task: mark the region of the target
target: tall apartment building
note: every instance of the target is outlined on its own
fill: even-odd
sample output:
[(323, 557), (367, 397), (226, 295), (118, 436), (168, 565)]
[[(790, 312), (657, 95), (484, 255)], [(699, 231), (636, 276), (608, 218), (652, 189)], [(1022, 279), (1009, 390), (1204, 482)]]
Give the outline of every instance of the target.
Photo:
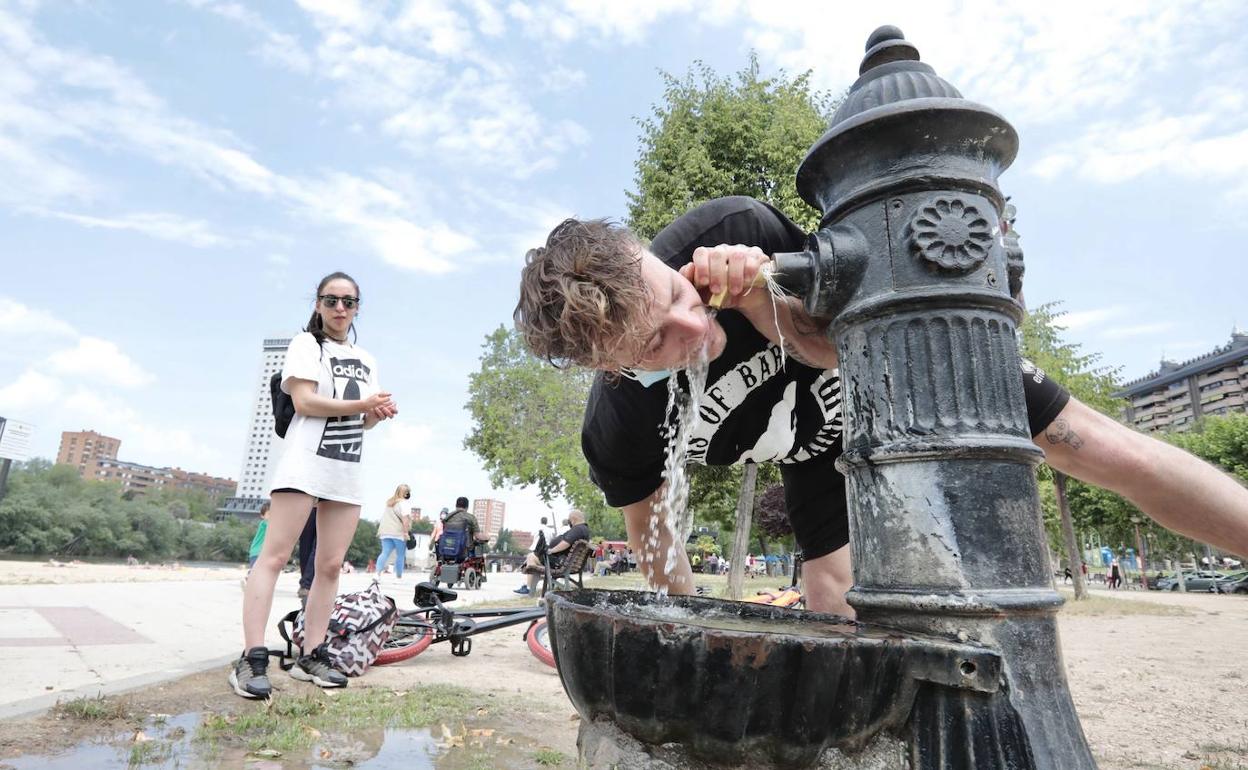
[(246, 518), (257, 518), (260, 506), (268, 497), (267, 481), (274, 463), (280, 454), (280, 440), (275, 433), (270, 392), (270, 378), (282, 370), (287, 350), (291, 341), (290, 337), (272, 337), (263, 339), (261, 362), (252, 382), (255, 399), (249, 413), (247, 434), (237, 488), (233, 497), (226, 498), (218, 509), (218, 518), (233, 515)]
[(95, 478), (97, 462), (103, 459), (116, 459), (121, 440), (90, 431), (83, 430), (75, 432), (67, 431), (62, 432), (56, 464), (74, 466), (83, 480)]
[(492, 499), (478, 499), (473, 501), (472, 511), (483, 531), (489, 535), (490, 542), (496, 542), (499, 533), (503, 527), (505, 514), (505, 502)]
[(1142, 378), (1126, 383), (1114, 396), (1128, 400), (1123, 415), (1128, 423), (1142, 430), (1186, 431), (1203, 417), (1238, 412), (1248, 412), (1248, 333), (1234, 330), (1229, 343), (1210, 352), (1181, 363), (1163, 360), (1158, 370)]

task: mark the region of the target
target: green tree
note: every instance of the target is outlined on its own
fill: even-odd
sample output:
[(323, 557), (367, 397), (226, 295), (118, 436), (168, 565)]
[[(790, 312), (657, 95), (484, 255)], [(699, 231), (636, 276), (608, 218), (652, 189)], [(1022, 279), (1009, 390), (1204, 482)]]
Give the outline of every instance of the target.
[(580, 443), (581, 421), (594, 371), (578, 368), (558, 369), (528, 353), (519, 334), (500, 325), (485, 341), (478, 371), (470, 374), (468, 409), (474, 423), (464, 445), (481, 459), (494, 485), (533, 486), (546, 503), (561, 496), (585, 513), (592, 533), (620, 537), (624, 527), (619, 515), (608, 511), (601, 493), (592, 482)]
[(362, 569), (371, 561), (375, 560), (380, 552), (380, 541), (377, 534), (378, 528), (378, 523), (365, 519), (360, 519), (346, 554), (346, 560), (352, 562), (353, 566)]
[(811, 89), (809, 72), (790, 78), (783, 71), (773, 77), (762, 77), (756, 54), (752, 53), (745, 68), (726, 78), (697, 61), (682, 78), (661, 72), (665, 84), (663, 102), (652, 106), (651, 115), (638, 121), (642, 130), (641, 150), (636, 165), (636, 191), (628, 193), (630, 227), (641, 236), (649, 238), (686, 211), (704, 201), (729, 195), (748, 195), (771, 203), (807, 230), (816, 227), (820, 214), (803, 202), (794, 187), (797, 168), (807, 151), (825, 130), (838, 101)]
[(164, 490), (127, 494), (115, 482), (82, 480), (71, 466), (54, 466), (45, 460), (39, 459), (15, 466), (10, 481), (10, 492), (0, 504), (0, 552), (32, 555), (83, 556), (164, 560), (177, 559), (245, 561), (254, 527), (232, 520), (220, 523), (197, 520), (208, 504), (205, 494), (180, 490)]
[(495, 543), (493, 552), (503, 554), (514, 554), (522, 552), (515, 540), (513, 533), (510, 529), (504, 528), (500, 530)]
[(1194, 430), (1189, 432), (1168, 434), (1163, 437), (1168, 441), (1223, 469), (1244, 483), (1248, 483), (1248, 414), (1227, 415), (1207, 417), (1198, 422)]
[(427, 519), (421, 518), (413, 520), (410, 531), (416, 534), (431, 534), (433, 531), (433, 523)]
[[(1026, 315), (1022, 328), (1021, 354), (1058, 381), (1076, 398), (1091, 407), (1115, 418), (1122, 405), (1112, 394), (1116, 389), (1117, 370), (1100, 364), (1100, 354), (1084, 352), (1080, 345), (1063, 340), (1060, 318), (1063, 313), (1057, 303), (1048, 303), (1035, 308)], [(1053, 508), (1045, 510), (1045, 521), (1052, 545), (1064, 549), (1074, 575), (1075, 599), (1088, 597), (1081, 570), (1082, 558), (1075, 525), (1121, 536), (1124, 526), (1130, 528), (1132, 516), (1143, 518), (1135, 508), (1117, 495), (1070, 480), (1061, 472), (1045, 466), (1040, 475), (1041, 483), (1053, 484), (1053, 495), (1041, 495), (1042, 502), (1052, 500)]]

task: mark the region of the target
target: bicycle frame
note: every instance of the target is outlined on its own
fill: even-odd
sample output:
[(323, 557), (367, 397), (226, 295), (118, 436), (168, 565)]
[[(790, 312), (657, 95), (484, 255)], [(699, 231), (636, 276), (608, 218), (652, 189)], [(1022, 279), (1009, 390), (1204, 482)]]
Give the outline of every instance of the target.
[[(444, 606), (443, 597), (452, 602), (457, 597), (454, 591), (434, 587), (427, 583), (421, 583), (416, 588), (415, 600), (417, 609), (399, 612), (396, 626), (421, 627), (430, 628), (435, 632), (431, 644), (450, 640), (452, 654), (461, 657), (469, 655), (472, 648), (470, 637), (477, 634), (528, 622), (533, 623), (545, 617), (545, 607), (513, 608), (486, 608), (457, 610)], [(477, 618), (488, 618), (481, 622)]]

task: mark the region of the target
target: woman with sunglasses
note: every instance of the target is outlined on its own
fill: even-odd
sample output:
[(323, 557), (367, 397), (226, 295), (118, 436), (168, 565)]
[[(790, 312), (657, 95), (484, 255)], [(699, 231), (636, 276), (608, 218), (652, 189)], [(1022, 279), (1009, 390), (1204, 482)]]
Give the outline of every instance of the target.
[(360, 299), (358, 284), (347, 274), (338, 271), (323, 278), (317, 288), (314, 310), (304, 332), (292, 338), (283, 367), (281, 388), (292, 397), (296, 412), (284, 440), (284, 450), (270, 480), (271, 504), (268, 530), (261, 554), (246, 583), (243, 612), (244, 653), (232, 668), (229, 682), (239, 696), (266, 699), (272, 692), (267, 676), (268, 655), (264, 631), (270, 614), (275, 583), (314, 505), (316, 509), (317, 544), (314, 579), (306, 601), (303, 645), (291, 676), (324, 687), (345, 687), (347, 678), (331, 666), (324, 645), (329, 617), (338, 587), (339, 573), (360, 516), (362, 493), (361, 461), (365, 430), (399, 413), (392, 397), (379, 388), (375, 359), (353, 341)]

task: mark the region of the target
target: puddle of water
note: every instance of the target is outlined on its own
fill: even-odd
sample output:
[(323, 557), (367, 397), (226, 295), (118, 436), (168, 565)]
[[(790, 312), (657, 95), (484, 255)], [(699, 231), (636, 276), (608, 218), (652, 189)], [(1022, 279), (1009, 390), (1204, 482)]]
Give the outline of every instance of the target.
[(148, 740), (136, 741), (132, 732), (88, 740), (64, 752), (48, 755), (26, 755), (0, 761), (0, 767), (16, 770), (108, 770), (114, 768), (153, 770), (207, 770), (225, 767), (253, 770), (340, 770), (345, 767), (373, 770), (455, 770), (485, 767), (521, 767), (531, 765), (537, 744), (527, 738), (482, 726), (423, 729), (368, 729), (349, 735), (326, 734), (311, 749), (300, 749), (274, 756), (256, 755), (241, 747), (210, 747), (193, 740), (203, 714), (192, 712), (166, 718), (148, 719), (141, 731)]

